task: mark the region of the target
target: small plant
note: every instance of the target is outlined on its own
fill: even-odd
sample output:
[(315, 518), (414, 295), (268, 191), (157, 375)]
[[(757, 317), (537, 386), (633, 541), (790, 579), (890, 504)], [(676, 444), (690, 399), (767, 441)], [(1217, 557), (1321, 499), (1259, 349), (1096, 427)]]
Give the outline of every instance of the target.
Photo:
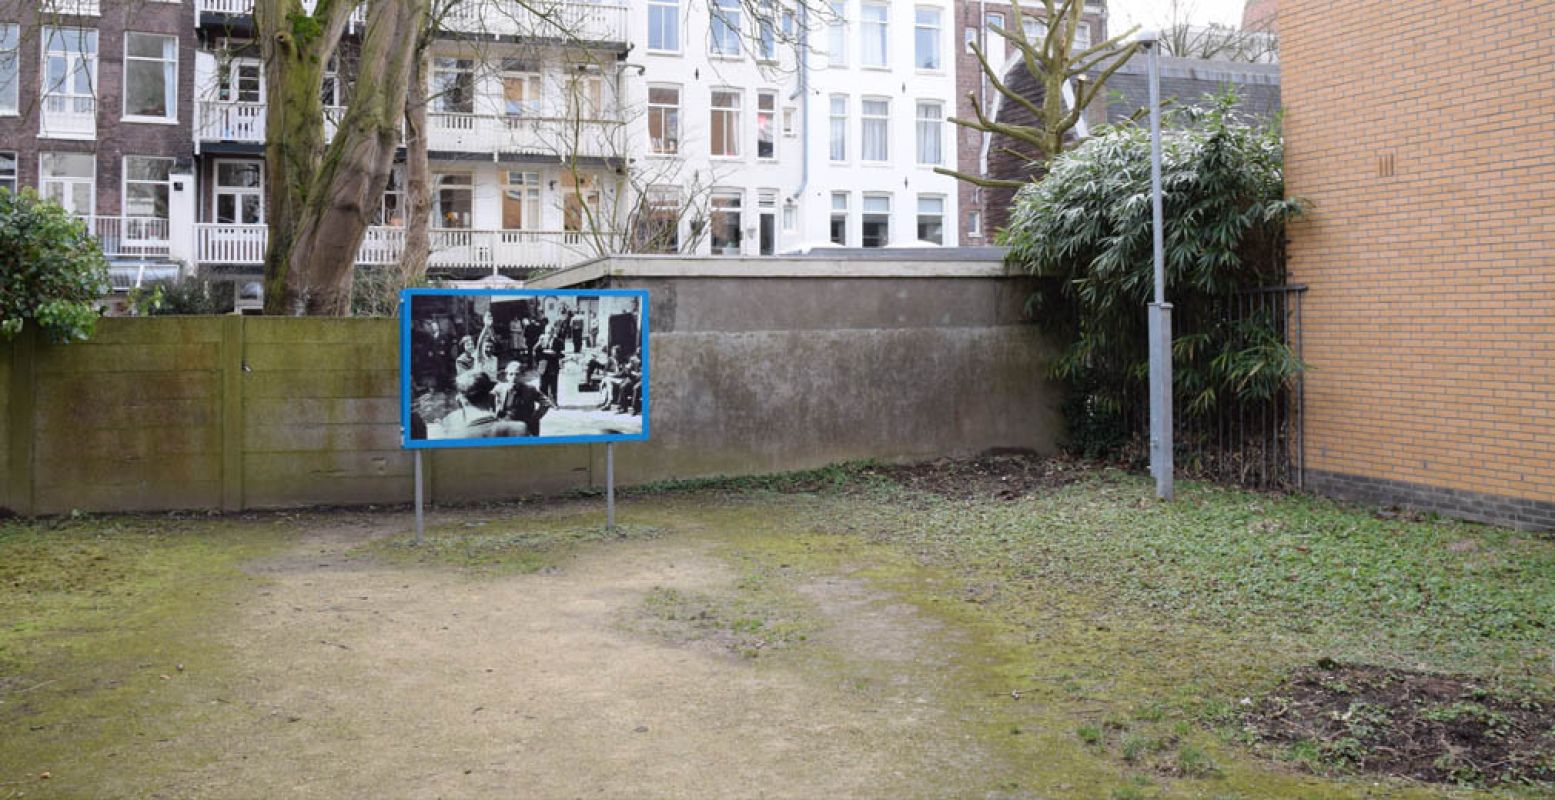
[(1176, 771), (1181, 775), (1193, 778), (1201, 778), (1218, 777), (1221, 773), (1220, 768), (1206, 752), (1196, 746), (1185, 744), (1179, 748), (1176, 759)]
[(1076, 731), (1077, 737), (1085, 744), (1094, 746), (1102, 743), (1103, 739), (1103, 733), (1099, 728), (1089, 725), (1079, 727)]

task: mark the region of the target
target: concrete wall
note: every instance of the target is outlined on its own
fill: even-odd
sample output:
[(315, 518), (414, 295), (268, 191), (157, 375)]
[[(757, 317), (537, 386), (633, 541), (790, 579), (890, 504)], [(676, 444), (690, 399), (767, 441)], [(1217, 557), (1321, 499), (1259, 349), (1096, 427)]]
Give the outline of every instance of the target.
[[(994, 264), (874, 265), (843, 275), (827, 262), (772, 262), (785, 277), (737, 275), (748, 260), (640, 260), (558, 276), (549, 283), (642, 287), (651, 291), (652, 440), (617, 446), (617, 475), (624, 482), (796, 469), (856, 458), (905, 459), (1012, 447), (1051, 451), (1059, 425), (1054, 392), (1041, 378), (1048, 350), (1020, 313), (1030, 285)], [(400, 503), (412, 500), (412, 456), (399, 448), (397, 321), (385, 319), (298, 319), (235, 317), (103, 319), (91, 341), (63, 346), (37, 345), (26, 335), (0, 354), (0, 437), (5, 505), (21, 513), (186, 508), (242, 509), (324, 504)], [(479, 500), (602, 484), (604, 447), (573, 445), (428, 452), (429, 491), (433, 501)]]
[(1385, 4), (1286, 0), (1279, 7), (1284, 83), (1287, 189), (1313, 206), (1290, 230), (1290, 279), (1310, 286), (1305, 301), (1307, 484), (1338, 494), (1436, 509), (1449, 513), (1532, 527), (1555, 527), (1555, 329), (1555, 89), (1552, 50), (1530, 33), (1555, 27), (1555, 4), (1499, 1), (1476, 4), (1472, 13), (1442, 13), (1440, 4), (1414, 0)]

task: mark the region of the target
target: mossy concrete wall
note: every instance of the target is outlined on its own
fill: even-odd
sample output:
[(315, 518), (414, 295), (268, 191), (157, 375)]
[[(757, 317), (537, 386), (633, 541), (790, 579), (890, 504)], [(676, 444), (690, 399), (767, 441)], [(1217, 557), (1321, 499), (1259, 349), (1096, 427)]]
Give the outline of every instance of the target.
[[(413, 498), (413, 456), (399, 447), (399, 330), (396, 320), (235, 317), (102, 319), (91, 341), (61, 346), (40, 344), (24, 334), (0, 354), (0, 451), (6, 455), (3, 494), (7, 508), (26, 514), (124, 510), (223, 509), (408, 502)], [(652, 440), (616, 446), (619, 483), (796, 469), (856, 458), (903, 459), (978, 452), (997, 447), (1051, 449), (1057, 425), (1053, 391), (1041, 378), (1048, 350), (1019, 312), (1029, 285), (1009, 277), (913, 279), (679, 277), (606, 280), (652, 291)], [(491, 499), (601, 485), (605, 476), (602, 444), (429, 451), (425, 459), (432, 502)]]

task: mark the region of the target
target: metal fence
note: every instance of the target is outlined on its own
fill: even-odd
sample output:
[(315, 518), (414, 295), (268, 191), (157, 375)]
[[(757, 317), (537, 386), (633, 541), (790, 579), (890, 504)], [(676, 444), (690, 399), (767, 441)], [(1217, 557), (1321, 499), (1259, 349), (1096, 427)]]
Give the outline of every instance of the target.
[[(1264, 402), (1250, 403), (1222, 402), (1212, 413), (1197, 415), (1184, 414), (1186, 398), (1175, 398), (1176, 461), (1186, 476), (1263, 489), (1301, 488), (1304, 465), (1303, 438), (1304, 382), (1299, 376)], [(1301, 284), (1254, 289), (1229, 297), (1219, 315), (1224, 323), (1267, 320), (1300, 361), (1302, 357), (1302, 299), (1307, 287)]]

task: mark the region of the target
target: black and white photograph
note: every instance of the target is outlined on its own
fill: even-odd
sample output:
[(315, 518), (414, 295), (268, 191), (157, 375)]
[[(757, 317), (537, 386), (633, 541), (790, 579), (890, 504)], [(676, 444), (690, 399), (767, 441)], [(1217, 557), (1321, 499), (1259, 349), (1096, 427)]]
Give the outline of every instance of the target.
[(485, 444), (477, 440), (502, 440), (515, 444), (641, 437), (647, 400), (645, 336), (642, 327), (643, 293), (559, 293), (409, 292), (406, 296), (409, 334), (407, 440)]

